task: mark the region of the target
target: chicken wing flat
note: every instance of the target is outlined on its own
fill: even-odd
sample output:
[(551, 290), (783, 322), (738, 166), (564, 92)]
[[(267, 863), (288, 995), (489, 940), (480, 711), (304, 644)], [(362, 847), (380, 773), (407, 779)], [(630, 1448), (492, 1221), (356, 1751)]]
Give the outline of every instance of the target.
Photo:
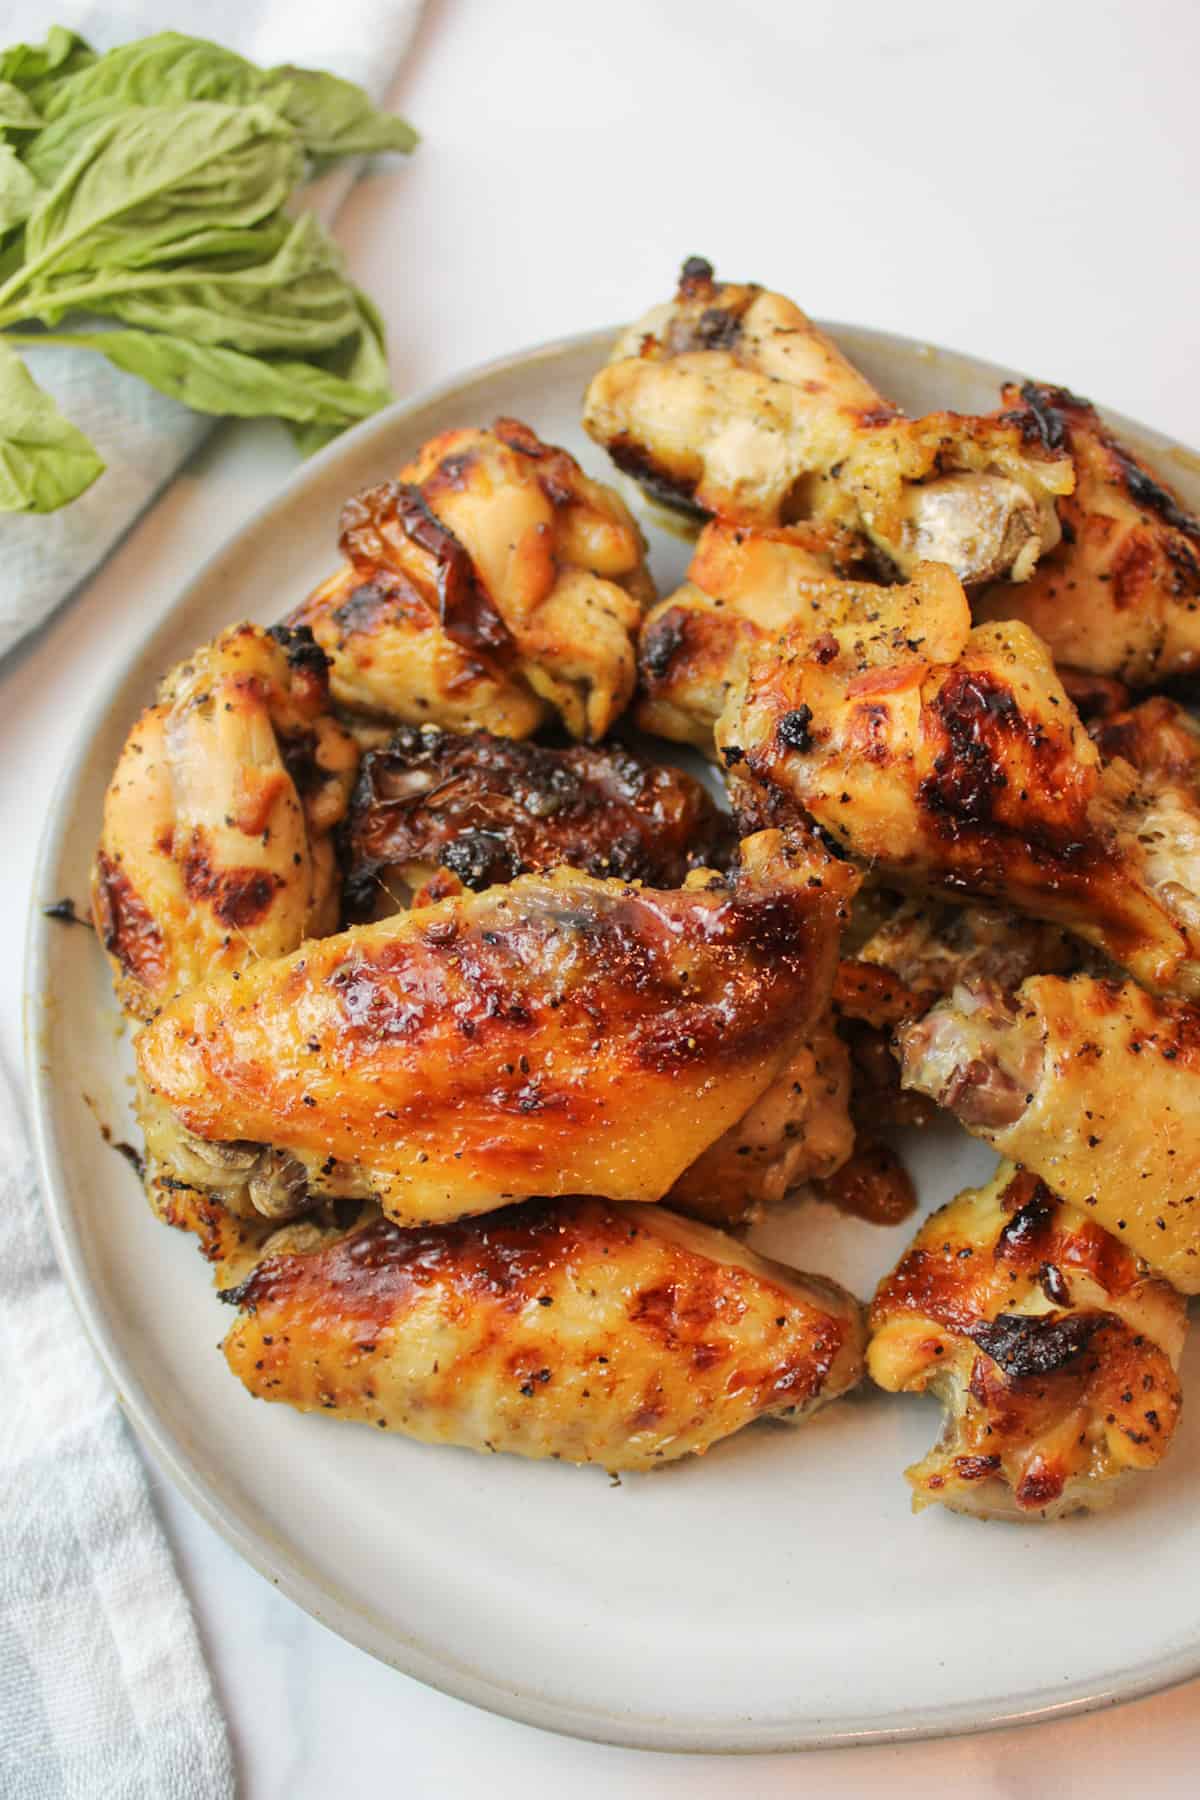
[(681, 890), (650, 890), (564, 870), (453, 898), (305, 945), (296, 954), (200, 985), (165, 1008), (138, 1038), (138, 1060), (150, 1101), (170, 1113), (185, 1139), (255, 1148), (314, 1197), (373, 1196), (400, 1224), (422, 1224), (482, 1212), (526, 1196), (592, 1192), (619, 1199), (658, 1200), (697, 1156), (753, 1105), (827, 1007), (838, 934), (856, 878), (812, 841), (768, 832), (746, 840), (736, 876), (695, 871)]
[(307, 936), (336, 928), (339, 901), (332, 833), (345, 812), (357, 765), (357, 747), (330, 715), (326, 659), (307, 632), (267, 631), (246, 623), (232, 627), (165, 677), (158, 702), (141, 715), (130, 734), (105, 797), (102, 833), (92, 876), (92, 904), (97, 931), (110, 959), (121, 1005), (133, 1018), (146, 1018), (176, 993), (213, 973), (290, 952)]
[(771, 1084), (748, 1111), (679, 1176), (666, 1197), (667, 1205), (715, 1225), (732, 1226), (750, 1222), (800, 1184), (830, 1176), (846, 1162), (854, 1148), (855, 1136), (850, 1114), (850, 1055), (828, 1019), (800, 1044)]
[(641, 533), (615, 491), (589, 479), (566, 451), (545, 445), (520, 421), (499, 418), (491, 430), (452, 430), (429, 441), (397, 479), (365, 491), (343, 508), (340, 545), (348, 562), (293, 613), (290, 622), (308, 626), (332, 660), (333, 693), (342, 705), (383, 719), (524, 737), (556, 714), (577, 739), (598, 739), (628, 704), (635, 682), (634, 643), (644, 608), (654, 599)]
[(365, 755), (342, 840), (345, 868), (344, 905), (347, 918), (360, 921), (394, 908), (396, 888), (418, 889), (439, 868), (449, 869), (466, 887), (477, 889), (560, 866), (658, 887), (678, 887), (692, 867), (727, 867), (737, 843), (731, 819), (719, 811), (701, 783), (679, 769), (653, 764), (619, 743), (553, 749), (479, 732), (457, 735), (432, 727), (402, 726), (384, 746)]
[(474, 1222), (408, 1232), (379, 1217), (346, 1235), (292, 1228), (243, 1285), (222, 1296), (243, 1310), (223, 1346), (230, 1366), (254, 1396), (406, 1433), (426, 1442), (635, 1471), (699, 1452), (759, 1417), (803, 1417), (857, 1385), (862, 1371), (862, 1324), (859, 1303), (834, 1284), (764, 1260), (724, 1234), (657, 1208), (578, 1199), (528, 1203)]
[(655, 308), (620, 337), (608, 365), (594, 377), (585, 400), (584, 429), (655, 496), (736, 523), (769, 528), (811, 518), (861, 531), (905, 575), (921, 560), (944, 561), (969, 583), (1002, 576), (1023, 580), (1060, 535), (1053, 497), (1070, 492), (1074, 479), (1071, 461), (1002, 417), (974, 418), (943, 412), (916, 421), (902, 417), (792, 301), (752, 284), (717, 283), (710, 264), (695, 257), (685, 263), (675, 300)]
[(1161, 695), (1093, 726), (1092, 735), (1115, 778), (1132, 769), (1120, 815), (1122, 831), (1137, 844), (1146, 884), (1193, 937), (1200, 939), (1200, 726), (1191, 715)]
[(714, 521), (702, 529), (684, 585), (650, 609), (643, 624), (638, 651), (640, 697), (635, 718), (642, 730), (691, 745), (707, 756), (713, 756), (713, 732), (733, 682), (751, 648), (771, 639), (802, 611), (811, 607), (825, 584), (861, 572), (870, 552), (864, 542), (838, 527), (803, 525), (758, 532)]
[(1200, 994), (1200, 944), (1166, 886), (1152, 887), (1145, 848), (1130, 825), (1128, 802), (1134, 774), (1118, 760), (1104, 768), (1039, 639), (1021, 622), (971, 627), (966, 597), (949, 570), (928, 564), (907, 587), (874, 590), (869, 607), (828, 608), (788, 627), (774, 644), (754, 654), (718, 725), (716, 743), (736, 782), (777, 790), (807, 813), (850, 853), (896, 884), (1004, 904), (1071, 930), (1158, 991)]
[(1018, 591), (1007, 585), (988, 588), (977, 601), (980, 620), (1020, 618), (1038, 632), (1061, 664), (1143, 687), (1200, 669), (1200, 523), (1140, 457), (1123, 447), (1105, 427), (1091, 405), (1060, 388), (1030, 383), (1005, 388), (1006, 418), (1018, 427), (1027, 443), (1071, 455), (1077, 475), (1074, 492), (1057, 500), (1063, 540)]
[(927, 1219), (897, 1267), (881, 1284), (870, 1310), (868, 1364), (871, 1377), (888, 1391), (931, 1392), (942, 1401), (945, 1417), (941, 1441), (907, 1473), (915, 1511), (937, 1501), (955, 1511), (1011, 1520), (1046, 1520), (1104, 1505), (1113, 1498), (1121, 1477), (1157, 1466), (1170, 1447), (1182, 1403), (1177, 1375), (1186, 1329), (1186, 1307), (1178, 1294), (1084, 1212), (1062, 1202), (1035, 1176), (1003, 1165), (992, 1184), (966, 1192)]
[(1010, 997), (987, 985), (960, 989), (900, 1034), (903, 1082), (946, 1106), (971, 1132), (1044, 1177), (1065, 1199), (1083, 1208), (1184, 1293), (1200, 1293), (1200, 1012), (1188, 1005), (1154, 998), (1134, 985), (1079, 976), (1030, 978)]

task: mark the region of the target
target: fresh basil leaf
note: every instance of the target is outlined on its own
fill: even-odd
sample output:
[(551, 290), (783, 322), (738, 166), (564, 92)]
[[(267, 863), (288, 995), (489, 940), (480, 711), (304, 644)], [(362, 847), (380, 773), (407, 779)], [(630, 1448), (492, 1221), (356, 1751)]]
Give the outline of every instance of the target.
[[(333, 351), (322, 354), (316, 359), (322, 366), (358, 387), (379, 393), (382, 405), (391, 397), (390, 378), (385, 347), (385, 332), (382, 319), (371, 301), (361, 290), (353, 290), (359, 318), (358, 328), (353, 337)], [(321, 448), (339, 433), (336, 428), (321, 424), (304, 424), (289, 421), (289, 431), (303, 454), (308, 455)]]
[(0, 144), (0, 237), (25, 221), (40, 196), (38, 184), (11, 146)]
[(102, 124), (31, 213), (26, 228), (26, 264), (17, 281), (0, 290), (0, 309), (10, 312), (14, 294), (48, 277), (108, 267), (128, 268), (165, 255), (185, 255), (194, 236), (218, 226), (223, 231), (255, 225), (279, 209), (300, 175), (300, 153), (293, 131), (264, 106), (234, 107), (194, 101), (180, 107), (140, 108)]
[(292, 359), (257, 357), (220, 346), (204, 345), (163, 333), (116, 329), (109, 331), (46, 334), (41, 341), (95, 350), (120, 368), (149, 382), (160, 390), (200, 412), (246, 417), (271, 416), (343, 427), (378, 410), (389, 394), (364, 388), (314, 364)]
[(23, 361), (0, 338), (0, 512), (50, 512), (76, 498), (100, 475), (105, 465), (85, 435), (61, 415), (51, 397), (38, 387)]
[(0, 130), (38, 131), (44, 121), (26, 93), (13, 83), (0, 79)]
[(26, 141), (22, 148), (23, 159), (42, 187), (52, 187), (86, 142), (104, 122), (120, 115), (123, 110), (119, 103), (102, 99), (76, 108), (47, 124), (32, 138)]
[(311, 157), (320, 165), (342, 157), (390, 152), (412, 152), (419, 140), (417, 132), (400, 117), (377, 109), (362, 88), (333, 74), (283, 65), (267, 72), (267, 83), (261, 96), (294, 125)]
[(43, 45), (18, 44), (0, 52), (0, 80), (13, 84), (27, 93), (41, 113), (48, 95), (58, 83), (96, 60), (96, 55), (81, 36), (63, 27), (55, 26), (50, 29)]

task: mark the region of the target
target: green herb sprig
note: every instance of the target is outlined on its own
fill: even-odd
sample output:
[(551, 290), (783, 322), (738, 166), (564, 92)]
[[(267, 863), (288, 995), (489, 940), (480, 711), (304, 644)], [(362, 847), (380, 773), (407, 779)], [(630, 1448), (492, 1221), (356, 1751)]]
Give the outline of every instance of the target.
[(94, 446), (34, 381), (17, 348), (58, 343), (88, 349), (200, 411), (222, 415), (280, 417), (309, 451), (390, 399), (382, 321), (370, 301), (348, 281), (340, 251), (313, 213), (286, 210), (298, 186), (342, 157), (413, 150), (418, 136), (401, 118), (377, 110), (359, 87), (329, 74), (291, 67), (264, 69), (213, 43), (167, 31), (99, 55), (74, 33), (55, 26), (44, 43), (0, 50), (0, 511), (50, 512), (78, 497), (104, 469)]

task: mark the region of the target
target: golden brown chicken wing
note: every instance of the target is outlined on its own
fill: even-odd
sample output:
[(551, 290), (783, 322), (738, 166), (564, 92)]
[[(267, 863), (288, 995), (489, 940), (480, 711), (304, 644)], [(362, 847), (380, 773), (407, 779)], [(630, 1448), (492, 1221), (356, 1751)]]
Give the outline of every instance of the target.
[(881, 1284), (869, 1313), (868, 1367), (874, 1380), (889, 1391), (932, 1392), (946, 1412), (942, 1438), (926, 1457), (907, 1471), (915, 1511), (937, 1501), (956, 1511), (1021, 1521), (1049, 1520), (1110, 1502), (1122, 1476), (1158, 1465), (1170, 1446), (1181, 1408), (1177, 1372), (1187, 1325), (1182, 1298), (1090, 1217), (1057, 1199), (1037, 1177), (1004, 1166), (986, 1188), (967, 1191), (927, 1219), (896, 1269)]
[(875, 590), (869, 607), (840, 606), (832, 589), (825, 614), (792, 623), (773, 645), (754, 654), (718, 725), (717, 743), (735, 781), (778, 791), (888, 881), (1009, 905), (1080, 935), (1156, 990), (1200, 994), (1200, 942), (1166, 885), (1153, 886), (1145, 849), (1129, 822), (1127, 803), (1133, 773), (1118, 762), (1103, 767), (1039, 639), (1020, 622), (971, 628), (965, 594), (949, 570), (929, 564), (905, 587)]
[(395, 909), (398, 888), (418, 889), (439, 868), (449, 869), (466, 886), (475, 889), (560, 866), (660, 887), (678, 886), (692, 867), (726, 868), (737, 844), (731, 819), (718, 810), (703, 785), (680, 769), (653, 764), (620, 743), (553, 749), (479, 732), (457, 736), (432, 727), (403, 726), (382, 747), (366, 754), (343, 836), (345, 916), (359, 921)]
[[(294, 955), (203, 984), (164, 1009), (138, 1038), (138, 1060), (149, 1094), (192, 1139), (260, 1149), (275, 1182), (291, 1182), (316, 1196), (374, 1196), (400, 1223), (415, 1224), (479, 1213), (531, 1194), (596, 1193), (621, 1199), (658, 1200), (701, 1152), (753, 1105), (827, 1006), (838, 933), (856, 877), (811, 841), (768, 832), (746, 840), (734, 878), (697, 870), (681, 890), (649, 890), (562, 870), (452, 899), (305, 945)], [(241, 1186), (265, 1164), (230, 1177)]]
[(1078, 976), (1030, 978), (1010, 997), (987, 985), (963, 987), (899, 1035), (903, 1082), (951, 1110), (971, 1132), (1040, 1174), (1063, 1198), (1084, 1209), (1184, 1293), (1200, 1293), (1200, 1012), (1190, 1005), (1153, 998), (1134, 985)]
[(1052, 500), (1074, 485), (1067, 454), (1027, 440), (1019, 426), (1000, 417), (970, 418), (945, 412), (910, 421), (887, 402), (795, 304), (755, 285), (717, 283), (711, 265), (695, 257), (685, 264), (676, 298), (629, 327), (588, 389), (583, 425), (618, 463), (657, 496), (739, 524), (772, 527), (810, 518), (864, 532), (902, 574), (924, 559), (947, 562), (965, 582), (1002, 576), (1023, 579), (1060, 534)]
[(332, 833), (345, 812), (357, 762), (357, 748), (330, 715), (325, 657), (306, 632), (268, 631), (245, 624), (230, 628), (166, 676), (158, 700), (134, 725), (106, 794), (102, 834), (93, 873), (93, 912), (99, 937), (108, 951), (121, 1004), (135, 1018), (146, 1018), (176, 993), (208, 975), (293, 950), (305, 936), (336, 928), (339, 901)]
[(278, 1246), (241, 1286), (222, 1296), (243, 1310), (224, 1343), (228, 1364), (255, 1396), (395, 1430), (428, 1442), (634, 1471), (698, 1452), (760, 1417), (800, 1418), (858, 1384), (863, 1362), (859, 1304), (834, 1284), (766, 1261), (723, 1234), (660, 1209), (586, 1199), (528, 1203), (474, 1222), (408, 1232), (379, 1217), (347, 1234), (323, 1235), (303, 1226), (281, 1234)]
[(702, 530), (683, 586), (649, 610), (637, 648), (641, 697), (635, 715), (642, 730), (692, 745), (710, 758), (714, 753), (713, 731), (732, 684), (751, 648), (770, 640), (820, 595), (823, 585), (864, 571), (869, 552), (863, 541), (836, 527), (807, 525), (759, 531), (714, 521)]
[(1076, 473), (1075, 491), (1057, 500), (1063, 540), (1018, 590), (1007, 584), (987, 588), (975, 605), (980, 620), (1021, 618), (1042, 637), (1059, 663), (1142, 687), (1200, 669), (1200, 523), (1141, 458), (1122, 446), (1103, 424), (1092, 406), (1063, 389), (1032, 383), (1005, 388), (1006, 415), (1030, 444), (1072, 455)]
[(589, 479), (566, 451), (545, 445), (520, 421), (498, 418), (491, 430), (458, 430), (431, 439), (397, 478), (363, 493), (343, 508), (340, 545), (348, 562), (295, 611), (289, 622), (308, 626), (332, 660), (332, 688), (340, 704), (378, 718), (524, 738), (557, 712), (573, 737), (599, 739), (631, 700), (635, 680), (634, 643), (644, 607), (654, 599), (640, 532), (618, 495)]

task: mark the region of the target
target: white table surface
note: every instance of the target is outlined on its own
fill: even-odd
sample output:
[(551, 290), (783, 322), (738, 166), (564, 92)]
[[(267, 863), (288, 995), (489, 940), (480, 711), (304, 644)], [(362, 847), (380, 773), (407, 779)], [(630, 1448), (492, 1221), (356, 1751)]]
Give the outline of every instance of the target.
[[(338, 224), (356, 274), (388, 316), (396, 392), (403, 394), (515, 347), (628, 317), (668, 291), (683, 256), (703, 252), (726, 274), (776, 285), (822, 316), (869, 323), (974, 352), (1066, 385), (1200, 445), (1200, 367), (1195, 330), (1200, 254), (1194, 213), (1200, 153), (1200, 13), (1178, 0), (1009, 0), (1002, 6), (869, 0), (608, 1), (600, 7), (546, 0), (458, 0), (431, 5), (396, 100), (425, 133), (418, 156), (363, 180)], [(774, 1758), (661, 1757), (567, 1741), (482, 1714), (393, 1673), (315, 1624), (248, 1567), (154, 1474), (155, 1491), (201, 1624), (250, 1800), (353, 1800), (366, 1794), (720, 1796), (922, 1794), (939, 1788), (973, 1797), (1195, 1795), (1200, 1683), (1112, 1712), (970, 1739)], [(80, 596), (0, 667), (0, 920), (11, 951), (0, 967), (0, 1052), (13, 1069), (20, 1057), (20, 945), (34, 852), (60, 762), (85, 699), (154, 621), (193, 567), (282, 484), (296, 457), (281, 431), (268, 425), (223, 428)], [(1134, 1586), (1113, 1571), (1113, 1629)]]

